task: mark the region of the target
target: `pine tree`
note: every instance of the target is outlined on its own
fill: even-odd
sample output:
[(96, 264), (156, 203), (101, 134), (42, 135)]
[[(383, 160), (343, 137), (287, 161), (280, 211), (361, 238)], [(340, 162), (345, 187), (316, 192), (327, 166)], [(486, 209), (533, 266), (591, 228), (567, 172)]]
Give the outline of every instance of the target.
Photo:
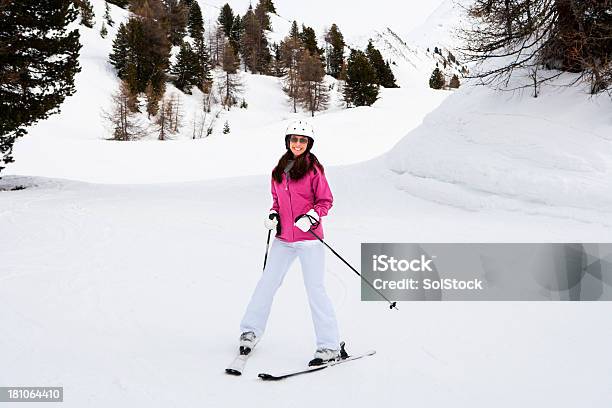
[(113, 20), (113, 18), (110, 13), (110, 6), (108, 5), (108, 1), (105, 1), (104, 4), (104, 20), (109, 27), (111, 27), (115, 25), (115, 23)]
[(128, 32), (124, 23), (120, 23), (116, 36), (113, 42), (113, 51), (109, 57), (110, 63), (115, 67), (118, 78), (126, 78), (130, 44), (128, 37)]
[(195, 40), (195, 46), (194, 50), (196, 65), (195, 69), (196, 69), (195, 77), (196, 85), (202, 92), (206, 93), (212, 83), (211, 67), (210, 56), (206, 45), (202, 36), (201, 38)]
[(294, 37), (290, 34), (280, 43), (280, 57), (282, 65), (285, 69), (286, 73), (283, 79), (284, 85), (283, 90), (289, 97), (292, 102), (294, 114), (297, 111), (297, 105), (300, 93), (300, 86), (298, 64), (301, 58), (302, 53), (306, 52), (299, 37)]
[(193, 2), (189, 8), (188, 27), (190, 35), (193, 39), (198, 39), (202, 37), (204, 33), (204, 27), (201, 9), (197, 2)]
[(74, 77), (80, 70), (78, 59), (80, 47), (78, 30), (67, 31), (67, 27), (76, 19), (78, 14), (73, 5), (72, 0), (50, 0), (34, 2), (14, 1), (2, 2), (0, 14), (0, 100), (3, 106), (0, 110), (0, 172), (3, 168), (1, 164), (13, 163), (12, 151), (13, 141), (27, 133), (26, 128), (34, 123), (60, 111), (60, 106), (66, 98), (75, 93)]
[(234, 23), (235, 19), (233, 11), (229, 4), (226, 3), (221, 9), (220, 14), (217, 21), (223, 29), (227, 38), (231, 37), (232, 27)]
[(384, 67), (379, 75), (379, 77), (381, 81), (381, 86), (388, 88), (397, 88), (399, 87), (396, 82), (395, 77), (388, 61), (386, 61), (384, 65)]
[(220, 82), (219, 86), (222, 97), (222, 104), (228, 111), (236, 102), (236, 98), (241, 89), (241, 83), (238, 77), (239, 62), (230, 43), (226, 43), (223, 56), (222, 67), (225, 73)]
[(296, 40), (301, 38), (299, 28), (297, 22), (294, 20), (291, 27), (289, 36), (294, 39), (296, 39)]
[(351, 50), (347, 65), (347, 76), (344, 91), (344, 97), (348, 104), (352, 104), (356, 106), (372, 105), (378, 98), (379, 86), (378, 88), (376, 72), (371, 65), (365, 53), (359, 50)]
[(429, 84), (430, 88), (437, 89), (442, 89), (445, 85), (445, 81), (444, 76), (438, 67), (436, 67), (433, 71), (431, 76), (429, 80)]
[(243, 18), (240, 17), (240, 15), (236, 15), (230, 31), (229, 41), (235, 53), (236, 57), (242, 52), (241, 48), (241, 44), (244, 31), (244, 25)]
[(76, 5), (79, 9), (81, 16), (80, 24), (81, 24), (89, 28), (93, 28), (94, 24), (94, 19), (95, 15), (90, 0), (74, 0)]
[(276, 14), (276, 11), (275, 6), (273, 2), (273, 0), (264, 0), (265, 6), (266, 13), (267, 12)]
[(330, 29), (325, 36), (325, 41), (330, 47), (327, 53), (327, 73), (337, 79), (338, 79), (342, 65), (344, 62), (344, 51), (345, 43), (342, 34), (336, 24), (332, 24)]
[(259, 0), (258, 4), (256, 5), (254, 13), (258, 20), (260, 27), (264, 30), (271, 31), (272, 29), (270, 19), (268, 15), (267, 6), (267, 0)]
[(374, 68), (376, 72), (377, 79), (377, 83), (382, 86), (386, 88), (393, 88), (397, 87), (394, 76), (388, 62), (385, 62), (379, 50), (375, 48), (370, 38), (368, 45), (366, 49), (366, 53), (371, 64)]
[(209, 31), (208, 43), (210, 47), (210, 66), (213, 67), (217, 66), (221, 64), (222, 57), (226, 40), (226, 38), (223, 27), (218, 25)]
[(131, 12), (143, 18), (156, 20), (156, 21), (161, 23), (163, 19), (164, 20), (166, 12), (165, 6), (162, 4), (162, 0), (130, 0), (129, 9)]
[(223, 134), (228, 134), (230, 133), (230, 129), (228, 121), (225, 121), (223, 129)]
[(458, 76), (455, 74), (454, 74), (451, 79), (449, 83), (449, 87), (451, 88), (455, 88), (455, 89), (460, 87), (460, 82)]
[(108, 26), (112, 27), (114, 26), (114, 22), (110, 13), (110, 7), (108, 1), (105, 1), (105, 12), (103, 17), (104, 19), (108, 25)]
[(163, 89), (159, 90), (155, 89), (150, 81), (148, 82), (145, 92), (146, 96), (147, 104), (146, 110), (149, 118), (158, 114), (159, 110), (159, 102), (162, 97), (165, 90), (165, 84), (164, 82)]
[[(113, 45), (113, 51), (110, 56), (110, 63), (115, 66), (119, 78), (127, 81), (133, 93), (140, 93), (145, 91), (148, 82), (151, 81), (155, 89), (159, 89), (166, 78), (165, 72), (169, 63), (170, 44), (168, 41), (166, 32), (162, 27), (158, 19), (134, 16), (129, 19), (124, 29), (120, 26), (117, 36)], [(146, 15), (154, 15), (145, 3), (145, 8), (138, 9)]]
[(105, 24), (105, 21), (103, 21), (102, 24), (100, 31), (100, 34), (102, 38), (106, 38), (108, 31)]
[(176, 62), (172, 68), (171, 73), (175, 78), (173, 82), (176, 87), (184, 93), (191, 94), (190, 88), (193, 86), (201, 86), (198, 75), (199, 67), (197, 56), (193, 51), (189, 43), (184, 41), (180, 46), (180, 50), (177, 56)]
[(250, 6), (247, 12), (242, 20), (244, 25), (244, 32), (241, 40), (241, 53), (244, 59), (245, 67), (250, 69), (252, 73), (266, 73), (271, 59), (271, 55), (263, 28), (253, 10)]
[(299, 75), (300, 85), (299, 100), (304, 108), (311, 112), (311, 117), (316, 112), (326, 108), (329, 97), (328, 89), (324, 82), (325, 70), (320, 58), (312, 55), (308, 52), (304, 52), (299, 62)]
[(273, 43), (271, 47), (272, 55), (272, 59), (271, 64), (270, 71), (274, 76), (278, 77), (282, 77), (286, 74), (286, 70), (283, 64), (281, 53), (281, 47), (277, 43)]
[(312, 55), (316, 55), (320, 56), (323, 52), (323, 49), (318, 48), (317, 44), (317, 40), (315, 32), (313, 28), (302, 25), (302, 31), (300, 34), (300, 38), (305, 47)]
[[(175, 46), (180, 45), (186, 33), (187, 17), (189, 10), (186, 5), (178, 0), (164, 0), (163, 4), (165, 11), (162, 21), (163, 21), (163, 25), (167, 32), (168, 39), (171, 44)], [(197, 4), (197, 2), (193, 4)]]
[(344, 61), (341, 67), (340, 74), (338, 79), (341, 81), (346, 81), (348, 75), (347, 70), (347, 63), (348, 62)]
[(263, 31), (260, 34), (258, 52), (257, 51), (258, 58), (257, 62), (258, 66), (258, 72), (264, 74), (268, 74), (271, 61), (272, 57), (267, 39)]
[(244, 31), (241, 37), (240, 50), (245, 65), (245, 69), (250, 68), (253, 73), (256, 73), (257, 59), (257, 37), (259, 36), (260, 28), (259, 23), (253, 12), (252, 7), (249, 6), (247, 13), (243, 17), (242, 21), (244, 25)]

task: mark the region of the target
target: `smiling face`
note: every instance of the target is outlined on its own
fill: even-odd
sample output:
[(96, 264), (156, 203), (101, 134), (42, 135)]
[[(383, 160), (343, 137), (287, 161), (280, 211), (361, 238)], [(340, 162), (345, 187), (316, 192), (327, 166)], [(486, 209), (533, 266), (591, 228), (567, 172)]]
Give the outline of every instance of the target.
[(295, 135), (291, 135), (289, 142), (291, 152), (294, 154), (294, 157), (298, 157), (306, 151), (308, 144), (308, 137)]

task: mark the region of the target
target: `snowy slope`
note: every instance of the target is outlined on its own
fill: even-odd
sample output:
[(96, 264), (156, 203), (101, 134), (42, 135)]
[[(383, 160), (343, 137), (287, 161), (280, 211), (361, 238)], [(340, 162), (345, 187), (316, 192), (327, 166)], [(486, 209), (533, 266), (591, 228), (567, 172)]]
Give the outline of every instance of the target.
[(432, 49), (436, 46), (451, 49), (455, 49), (461, 45), (460, 39), (457, 35), (459, 29), (470, 21), (466, 18), (466, 9), (472, 2), (472, 0), (443, 0), (426, 20), (405, 35), (406, 40), (419, 47)]
[[(441, 54), (434, 53), (434, 45), (428, 51), (428, 46), (421, 46), (406, 42), (394, 31), (389, 27), (379, 30), (373, 30), (366, 34), (354, 37), (348, 45), (353, 48), (364, 49), (371, 38), (373, 44), (381, 53), (385, 61), (389, 61), (397, 83), (400, 87), (421, 88), (427, 88), (429, 79), (433, 70), (438, 66), (442, 71), (448, 82), (454, 73), (462, 77), (460, 70), (462, 66), (460, 62), (451, 63), (448, 58), (449, 51), (455, 53), (456, 51), (447, 47), (440, 46)], [(446, 60), (447, 68), (443, 65)]]
[[(427, 116), (421, 126), (410, 133), (388, 153), (387, 158), (389, 169), (396, 174), (396, 186), (409, 194), (445, 204), (473, 210), (497, 208), (536, 214), (540, 213), (611, 225), (612, 211), (612, 125), (609, 114), (612, 109), (612, 102), (607, 95), (589, 97), (582, 87), (556, 89), (553, 85), (543, 87), (538, 98), (530, 97), (531, 90), (513, 93), (496, 91), (481, 87), (475, 87), (468, 83)], [(569, 82), (568, 78), (562, 77), (559, 82)]]
[[(195, 140), (187, 138), (162, 142), (156, 140), (129, 142), (81, 139), (81, 135), (89, 129), (86, 125), (70, 134), (57, 136), (56, 127), (66, 118), (60, 115), (34, 127), (27, 136), (17, 141), (15, 148), (16, 162), (7, 167), (6, 174), (36, 175), (105, 183), (144, 183), (182, 181), (256, 174), (268, 174), (272, 163), (276, 162), (284, 148), (283, 133), (290, 120), (297, 116), (293, 114), (276, 78), (244, 74), (245, 88), (249, 89), (246, 99), (249, 104), (248, 110), (234, 109), (220, 116), (218, 133), (208, 138)], [(383, 97), (371, 108), (337, 109), (317, 115), (312, 121), (317, 132), (316, 151), (320, 158), (330, 165), (356, 163), (385, 153), (406, 133), (420, 124), (423, 116), (442, 101), (448, 95), (423, 88), (383, 89)], [(232, 157), (232, 166), (219, 167), (219, 157)], [(219, 134), (226, 120), (232, 131), (227, 135)], [(183, 97), (184, 104), (188, 106), (188, 97)], [(191, 115), (187, 115), (187, 121), (193, 120)], [(138, 156), (138, 165), (133, 161)]]
[[(404, 403), (427, 406), (514, 407), (518, 406), (603, 407), (610, 401), (612, 325), (606, 324), (612, 311), (609, 302), (596, 303), (520, 302), (408, 302), (399, 304), (400, 311), (390, 311), (383, 302), (359, 302), (359, 279), (340, 261), (327, 251), (327, 290), (335, 304), (341, 331), (350, 351), (377, 349), (374, 357), (277, 384), (261, 383), (256, 374), (303, 367), (315, 348), (312, 327), (298, 262), (293, 265), (276, 297), (266, 336), (256, 349), (243, 377), (229, 377), (222, 372), (234, 355), (238, 333), (238, 323), (261, 270), (266, 235), (261, 221), (270, 204), (268, 176), (258, 176), (165, 185), (99, 185), (48, 179), (3, 178), (2, 183), (37, 185), (21, 191), (0, 191), (0, 229), (12, 237), (0, 246), (0, 364), (0, 384), (64, 385), (65, 407), (203, 406), (220, 407), (310, 407), (314, 405), (393, 406)], [(474, 212), (432, 203), (395, 190), (387, 170), (381, 161), (344, 167), (328, 167), (327, 173), (336, 200), (326, 223), (326, 241), (351, 263), (359, 268), (360, 242), (521, 242), (525, 240), (547, 242), (606, 241), (612, 230), (601, 225), (490, 209)]]
[[(257, 174), (267, 174), (283, 149), (283, 131), (293, 118), (310, 116), (301, 111), (294, 115), (279, 78), (242, 73), (243, 97), (248, 104), (248, 109), (233, 108), (229, 113), (216, 104), (211, 113), (218, 116), (213, 134), (208, 138), (193, 140), (194, 121), (200, 116), (202, 95), (196, 88), (191, 96), (182, 94), (169, 83), (166, 95), (179, 94), (184, 114), (182, 131), (171, 140), (159, 142), (153, 129), (145, 140), (127, 143), (105, 140), (112, 134), (109, 126), (102, 118), (104, 110), (109, 111), (111, 95), (117, 88), (118, 82), (108, 58), (118, 24), (127, 18), (127, 11), (111, 5), (115, 25), (105, 40), (100, 37), (98, 31), (103, 15), (103, 1), (95, 0), (97, 26), (93, 29), (80, 27), (83, 45), (81, 58), (82, 72), (76, 76), (77, 92), (62, 105), (62, 112), (30, 128), (29, 134), (17, 141), (14, 148), (15, 163), (7, 166), (6, 174), (37, 175), (93, 182), (116, 183), (146, 183), (184, 181)], [(384, 154), (407, 132), (420, 124), (423, 116), (439, 104), (448, 95), (427, 89), (419, 78), (414, 89), (409, 88), (382, 90), (380, 99), (373, 108), (341, 109), (341, 95), (333, 77), (326, 80), (333, 87), (329, 109), (312, 118), (317, 132), (317, 153), (329, 165), (356, 163)], [(272, 15), (273, 28), (286, 23), (279, 33), (282, 38), (288, 33), (290, 22)], [(201, 1), (205, 20), (218, 14), (218, 9)], [(232, 157), (233, 164), (220, 170), (219, 157)], [(226, 121), (231, 129), (228, 135), (221, 133)], [(144, 113), (140, 120), (147, 122)], [(417, 72), (409, 75), (423, 76)]]

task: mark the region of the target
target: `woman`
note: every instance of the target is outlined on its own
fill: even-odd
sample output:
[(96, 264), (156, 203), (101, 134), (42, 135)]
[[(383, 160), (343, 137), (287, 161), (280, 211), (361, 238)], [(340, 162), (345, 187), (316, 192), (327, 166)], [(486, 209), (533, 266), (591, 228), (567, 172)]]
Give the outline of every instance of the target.
[(285, 146), (287, 151), (280, 159), (272, 174), (271, 188), (273, 204), (265, 223), (266, 228), (277, 230), (264, 271), (256, 287), (241, 323), (240, 349), (245, 355), (255, 346), (264, 332), (274, 296), (291, 264), (296, 258), (300, 259), (304, 281), (312, 315), (317, 343), (314, 358), (308, 365), (317, 365), (339, 358), (339, 343), (337, 323), (333, 307), (324, 287), (325, 253), (323, 245), (311, 231), (322, 239), (323, 235), (321, 217), (326, 216), (332, 205), (333, 198), (321, 165), (315, 155), (310, 152), (314, 142), (314, 134), (312, 126), (303, 120), (297, 120), (288, 126), (285, 137)]

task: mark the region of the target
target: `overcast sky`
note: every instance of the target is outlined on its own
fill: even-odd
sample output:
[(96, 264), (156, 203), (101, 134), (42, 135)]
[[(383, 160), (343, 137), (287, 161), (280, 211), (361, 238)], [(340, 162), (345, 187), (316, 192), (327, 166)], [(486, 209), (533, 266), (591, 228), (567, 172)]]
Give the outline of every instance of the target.
[[(317, 35), (321, 35), (323, 28), (331, 26), (335, 22), (346, 36), (353, 36), (365, 34), (372, 30), (388, 26), (399, 34), (404, 36), (426, 19), (444, 0), (403, 1), (399, 0), (305, 0), (301, 1), (291, 0), (274, 0), (274, 4), (279, 15), (290, 20), (296, 19), (299, 24), (304, 23), (312, 27), (317, 31)], [(200, 2), (220, 7), (226, 3), (230, 4), (235, 13), (244, 14), (248, 7), (250, 0), (200, 0)], [(257, 4), (257, 0), (252, 0), (253, 7)]]

